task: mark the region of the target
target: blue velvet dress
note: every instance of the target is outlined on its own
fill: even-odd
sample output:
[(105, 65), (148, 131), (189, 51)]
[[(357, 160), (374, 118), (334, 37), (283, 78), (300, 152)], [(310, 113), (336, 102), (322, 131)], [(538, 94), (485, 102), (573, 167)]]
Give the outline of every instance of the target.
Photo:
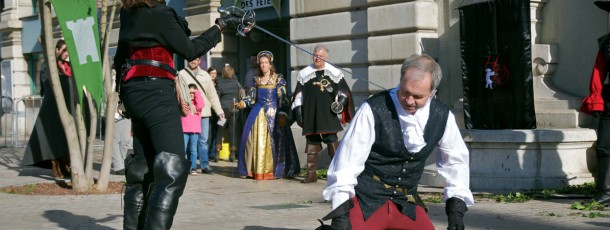
[(286, 112), (289, 112), (289, 100), (285, 90), (286, 82), (279, 74), (276, 74), (265, 84), (256, 83), (256, 88), (251, 89), (250, 97), (244, 99), (245, 104), (252, 108), (245, 122), (238, 154), (238, 172), (240, 176), (245, 176), (253, 178), (257, 180), (267, 180), (281, 178), (292, 178), (299, 174), (300, 168), (296, 148), (290, 127), (290, 121), (285, 127), (279, 127), (277, 117), (284, 115), (288, 117)]

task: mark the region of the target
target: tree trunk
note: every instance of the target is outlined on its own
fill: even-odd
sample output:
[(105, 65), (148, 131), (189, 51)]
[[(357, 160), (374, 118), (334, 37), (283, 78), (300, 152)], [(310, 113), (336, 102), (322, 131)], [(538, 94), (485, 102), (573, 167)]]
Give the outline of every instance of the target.
[[(108, 0), (103, 0), (101, 1), (100, 16), (100, 20), (99, 18), (100, 24), (100, 33), (101, 43), (102, 47), (103, 47), (106, 41), (105, 32), (106, 34), (107, 27), (109, 23), (107, 21), (107, 10)], [(110, 22), (110, 26), (111, 24), (113, 22)]]
[(64, 129), (68, 145), (71, 165), (72, 186), (75, 191), (80, 192), (85, 192), (89, 190), (89, 187), (84, 173), (82, 156), (80, 150), (78, 137), (77, 137), (75, 124), (72, 116), (67, 109), (58, 74), (58, 70), (55, 57), (53, 41), (52, 28), (51, 4), (50, 0), (40, 0), (39, 5), (43, 34), (43, 41), (45, 53), (44, 57), (47, 63), (50, 73), (50, 79), (54, 95), (57, 100), (56, 100), (61, 122)]
[(110, 171), (113, 152), (113, 143), (115, 123), (114, 117), (118, 102), (118, 95), (112, 87), (113, 82), (109, 60), (107, 53), (109, 44), (108, 40), (111, 34), (112, 28), (112, 23), (114, 19), (114, 15), (116, 10), (116, 2), (111, 6), (110, 16), (103, 40), (103, 57), (104, 85), (107, 99), (106, 114), (106, 122), (104, 140), (104, 148), (99, 180), (96, 186), (96, 190), (105, 192), (108, 187), (108, 180)]
[(89, 181), (89, 186), (94, 184), (92, 173), (93, 169), (92, 168), (93, 164), (94, 152), (94, 145), (96, 134), (96, 130), (98, 122), (97, 115), (97, 110), (89, 91), (85, 90), (85, 95), (87, 100), (90, 117), (90, 130), (89, 135), (87, 138), (87, 145), (86, 143), (87, 148), (85, 156), (86, 161), (85, 162), (85, 174)]
[[(86, 138), (87, 134), (85, 125), (84, 120), (83, 107), (81, 104), (77, 104), (76, 109), (76, 118), (77, 124), (76, 129), (77, 127), (77, 133), (79, 144), (81, 155), (81, 157), (84, 162), (85, 157), (86, 147)], [(79, 99), (79, 102), (84, 100)], [(83, 90), (81, 89), (76, 89), (79, 90)]]

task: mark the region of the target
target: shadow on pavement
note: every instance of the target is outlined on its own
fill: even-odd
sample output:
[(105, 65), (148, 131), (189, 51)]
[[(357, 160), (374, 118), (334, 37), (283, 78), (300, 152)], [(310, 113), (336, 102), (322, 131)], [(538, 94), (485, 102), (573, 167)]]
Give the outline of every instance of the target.
[(608, 228), (606, 229), (610, 228), (610, 222), (584, 222), (584, 223), (596, 226), (603, 227)]
[[(87, 227), (87, 229), (104, 230), (110, 230), (114, 228), (112, 228), (100, 225), (98, 223), (110, 222), (118, 218), (122, 217), (122, 215), (112, 215), (102, 219), (96, 219), (86, 216), (78, 215), (68, 212), (64, 210), (46, 210), (43, 215), (46, 218), (51, 222), (57, 223), (60, 228), (67, 229), (79, 229), (81, 225)], [(92, 226), (91, 223), (96, 223)], [(73, 205), (77, 205), (76, 203)]]

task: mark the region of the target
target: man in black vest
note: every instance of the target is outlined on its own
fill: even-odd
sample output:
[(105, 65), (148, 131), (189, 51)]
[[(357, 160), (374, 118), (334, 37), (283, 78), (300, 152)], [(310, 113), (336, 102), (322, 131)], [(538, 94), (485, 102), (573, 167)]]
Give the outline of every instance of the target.
[(464, 229), (463, 217), (468, 207), (475, 203), (469, 188), (469, 153), (463, 141), (454, 117), (449, 108), (433, 97), (442, 75), (440, 67), (432, 57), (425, 55), (411, 55), (402, 65), (400, 83), (396, 88), (376, 94), (361, 105), (344, 137), (328, 170), (328, 186), (323, 193), (324, 199), (331, 200), (333, 211), (323, 219), (332, 219), (332, 229), (435, 229), (426, 213), (427, 208), (417, 194), (417, 186), (423, 172), (426, 160), (435, 148), (438, 172), (447, 180), (444, 195), (450, 230)]

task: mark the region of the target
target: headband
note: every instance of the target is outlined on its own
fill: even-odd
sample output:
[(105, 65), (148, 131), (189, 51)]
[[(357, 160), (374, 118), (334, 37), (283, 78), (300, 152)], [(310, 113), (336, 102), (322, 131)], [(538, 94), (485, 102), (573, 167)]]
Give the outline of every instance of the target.
[(270, 51), (264, 50), (266, 51), (260, 51), (257, 56), (257, 65), (259, 62), (260, 58), (264, 55), (268, 55), (270, 58), (270, 63), (274, 62), (273, 61), (273, 55)]

